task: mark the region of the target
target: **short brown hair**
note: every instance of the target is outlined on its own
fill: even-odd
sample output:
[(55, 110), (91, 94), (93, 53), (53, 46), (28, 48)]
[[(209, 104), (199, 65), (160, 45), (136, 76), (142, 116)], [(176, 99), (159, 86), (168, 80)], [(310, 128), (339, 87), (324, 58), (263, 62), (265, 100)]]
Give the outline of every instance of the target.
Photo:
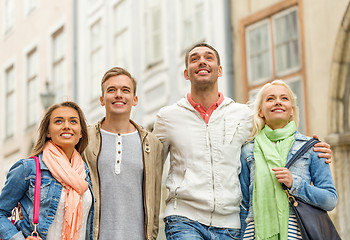
[(131, 79), (134, 88), (133, 91), (135, 96), (136, 94), (136, 89), (137, 83), (136, 81), (131, 75), (128, 71), (120, 67), (114, 67), (110, 69), (109, 69), (104, 75), (101, 81), (101, 84), (102, 96), (104, 95), (103, 86), (106, 81), (110, 78), (114, 76), (123, 75), (125, 75)]
[(210, 45), (206, 43), (199, 43), (195, 45), (188, 50), (185, 55), (185, 65), (187, 70), (188, 66), (188, 63), (189, 53), (194, 49), (198, 47), (206, 47), (214, 51), (217, 58), (218, 65), (220, 65), (220, 58), (218, 53), (216, 49)]
[(81, 132), (82, 136), (79, 140), (79, 141), (75, 147), (75, 148), (80, 154), (84, 151), (88, 144), (88, 134), (86, 120), (83, 112), (79, 106), (75, 103), (70, 101), (66, 101), (61, 103), (52, 105), (46, 112), (41, 122), (38, 130), (39, 134), (39, 135), (35, 144), (32, 150), (32, 155), (35, 156), (41, 153), (43, 150), (45, 146), (46, 142), (50, 140), (47, 136), (50, 123), (50, 118), (54, 110), (59, 108), (62, 107), (69, 107), (76, 110), (78, 112), (79, 120), (80, 118)]

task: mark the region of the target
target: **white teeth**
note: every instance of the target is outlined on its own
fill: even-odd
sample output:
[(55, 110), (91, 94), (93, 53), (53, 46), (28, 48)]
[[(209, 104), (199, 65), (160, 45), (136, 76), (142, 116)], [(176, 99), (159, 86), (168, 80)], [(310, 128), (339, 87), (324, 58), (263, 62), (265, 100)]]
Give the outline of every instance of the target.
[(117, 102), (113, 104), (121, 105), (123, 105), (125, 104), (121, 102)]
[(65, 137), (69, 137), (73, 135), (71, 134), (62, 134), (61, 136)]
[(208, 73), (208, 71), (206, 70), (203, 70), (199, 71), (199, 73)]

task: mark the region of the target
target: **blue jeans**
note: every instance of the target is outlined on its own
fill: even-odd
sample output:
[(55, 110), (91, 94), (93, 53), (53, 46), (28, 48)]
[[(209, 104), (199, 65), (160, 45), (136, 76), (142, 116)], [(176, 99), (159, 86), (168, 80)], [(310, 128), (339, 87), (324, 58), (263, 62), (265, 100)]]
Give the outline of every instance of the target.
[(167, 240), (175, 240), (186, 239), (190, 240), (194, 239), (207, 240), (225, 240), (240, 239), (240, 229), (222, 228), (218, 228), (211, 226), (207, 226), (200, 223), (196, 221), (191, 220), (185, 217), (174, 215), (164, 218), (165, 226), (165, 232)]

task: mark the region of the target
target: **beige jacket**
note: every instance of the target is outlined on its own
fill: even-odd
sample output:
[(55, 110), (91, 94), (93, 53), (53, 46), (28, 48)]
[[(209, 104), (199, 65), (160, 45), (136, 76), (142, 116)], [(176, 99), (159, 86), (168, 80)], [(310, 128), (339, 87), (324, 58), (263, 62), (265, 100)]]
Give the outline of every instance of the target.
[[(161, 194), (161, 186), (163, 165), (162, 148), (163, 148), (161, 142), (151, 133), (140, 127), (134, 122), (130, 120), (130, 121), (137, 129), (141, 137), (143, 152), (144, 178), (143, 183), (143, 189), (145, 217), (144, 221), (145, 225), (145, 239), (149, 240), (156, 239), (158, 233), (159, 221), (159, 214)], [(95, 197), (94, 230), (94, 240), (98, 240), (100, 231), (100, 211), (101, 207), (100, 200), (100, 183), (98, 167), (98, 157), (100, 153), (101, 145), (101, 137), (100, 130), (101, 124), (104, 120), (103, 118), (101, 121), (88, 127), (89, 143), (82, 155), (90, 170), (90, 175), (92, 183), (93, 192)]]

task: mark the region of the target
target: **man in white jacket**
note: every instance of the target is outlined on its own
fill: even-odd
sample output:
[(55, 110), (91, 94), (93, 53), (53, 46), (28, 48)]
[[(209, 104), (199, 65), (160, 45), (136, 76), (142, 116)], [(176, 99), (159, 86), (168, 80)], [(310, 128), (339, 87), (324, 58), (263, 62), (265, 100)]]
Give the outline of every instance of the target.
[(165, 218), (165, 232), (168, 239), (240, 239), (240, 210), (241, 192), (239, 180), (241, 147), (250, 135), (252, 126), (251, 111), (247, 105), (236, 103), (232, 99), (225, 97), (218, 90), (218, 77), (222, 77), (222, 69), (218, 52), (210, 45), (204, 43), (193, 46), (186, 54), (185, 60), (186, 68), (184, 72), (185, 78), (191, 82), (191, 92), (174, 104), (163, 108), (158, 113), (154, 128), (154, 132), (163, 144), (165, 158), (170, 151), (170, 169), (167, 177), (166, 186), (170, 192), (166, 201)]
[(191, 92), (175, 104), (161, 109), (157, 115), (157, 119), (155, 123), (154, 132), (163, 144), (166, 157), (170, 150), (170, 168), (166, 184), (169, 191), (165, 213), (165, 229), (167, 238), (176, 239), (191, 239), (198, 235), (210, 240), (215, 234), (218, 239), (232, 239), (232, 237), (240, 238), (240, 219), (239, 214), (240, 210), (241, 192), (238, 176), (240, 172), (240, 157), (241, 147), (250, 134), (250, 130), (252, 125), (251, 112), (247, 105), (236, 103), (231, 99), (225, 97), (218, 90), (218, 77), (222, 77), (222, 69), (217, 51), (208, 44), (200, 44), (193, 47), (186, 55), (186, 68), (184, 72), (185, 78), (191, 82)]

